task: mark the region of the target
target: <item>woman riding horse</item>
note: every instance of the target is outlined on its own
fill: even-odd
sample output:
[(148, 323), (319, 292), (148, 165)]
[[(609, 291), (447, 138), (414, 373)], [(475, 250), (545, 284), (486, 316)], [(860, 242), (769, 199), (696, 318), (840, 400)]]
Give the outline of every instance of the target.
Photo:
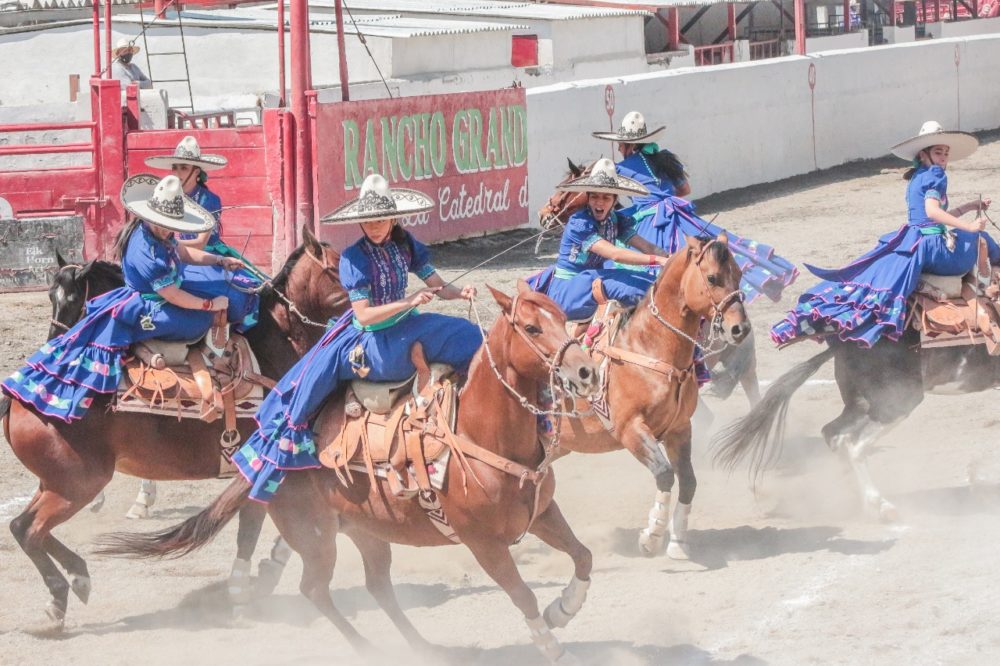
[[(259, 428), (233, 459), (252, 487), (251, 498), (264, 502), (270, 501), (288, 470), (319, 468), (311, 421), (327, 399), (344, 382), (357, 377), (375, 381), (402, 381), (416, 372), (410, 354), (412, 345), (421, 343), (427, 361), (447, 364), (464, 373), (483, 339), (477, 327), (467, 320), (435, 313), (418, 313), (416, 308), (431, 301), (436, 296), (446, 299), (473, 298), (476, 292), (472, 285), (460, 289), (445, 284), (432, 265), (427, 248), (397, 224), (398, 219), (433, 209), (434, 202), (421, 192), (405, 189), (390, 189), (382, 175), (372, 174), (361, 185), (360, 196), (322, 219), (331, 224), (359, 223), (364, 236), (343, 252), (340, 261), (340, 278), (353, 306), (313, 348), (282, 379), (265, 400), (257, 415)], [(411, 295), (406, 295), (409, 271), (417, 275), (427, 286)]]
[[(797, 306), (772, 328), (771, 337), (780, 346), (805, 337), (831, 335), (870, 348), (883, 336), (897, 341), (904, 332), (908, 297), (915, 290), (922, 272), (944, 275), (964, 275), (976, 265), (980, 237), (986, 240), (991, 265), (1000, 263), (1000, 247), (984, 230), (987, 219), (980, 214), (991, 204), (989, 199), (971, 201), (948, 211), (947, 180), (946, 170), (949, 162), (967, 158), (977, 150), (978, 140), (969, 133), (943, 130), (939, 123), (930, 120), (923, 124), (918, 135), (892, 147), (892, 153), (913, 163), (904, 175), (907, 185), (908, 222), (896, 231), (882, 236), (874, 249), (841, 269), (828, 270), (806, 265), (809, 270), (824, 280), (800, 297)], [(975, 210), (977, 217), (971, 222), (961, 221), (960, 216)]]
[(220, 257), (234, 257), (243, 262), (246, 268), (230, 277), (220, 266), (194, 266), (185, 268), (182, 274), (183, 281), (197, 293), (204, 292), (211, 295), (226, 295), (230, 298), (229, 320), (238, 324), (237, 330), (244, 332), (256, 323), (258, 316), (258, 300), (256, 296), (262, 280), (268, 277), (233, 248), (222, 241), (222, 203), (220, 197), (206, 186), (209, 172), (224, 168), (229, 163), (225, 157), (202, 153), (196, 137), (186, 136), (178, 144), (172, 154), (150, 157), (145, 160), (147, 166), (157, 169), (169, 170), (180, 179), (185, 194), (215, 217), (216, 224), (211, 230), (200, 233), (178, 234), (178, 242), (183, 245), (196, 248)]
[(597, 160), (589, 173), (559, 186), (559, 190), (586, 193), (588, 205), (570, 218), (563, 232), (558, 258), (554, 266), (529, 280), (534, 289), (545, 293), (560, 306), (570, 320), (583, 320), (592, 317), (599, 303), (593, 292), (598, 289), (606, 298), (616, 300), (628, 307), (636, 305), (655, 280), (651, 273), (604, 267), (606, 260), (636, 266), (659, 267), (665, 265), (667, 258), (662, 250), (637, 235), (633, 219), (614, 209), (619, 196), (645, 195), (649, 190), (634, 180), (617, 174), (613, 163), (607, 159)]
[(733, 234), (697, 216), (693, 204), (683, 198), (691, 193), (691, 185), (683, 165), (674, 153), (662, 149), (653, 141), (664, 132), (665, 126), (650, 131), (642, 114), (633, 110), (627, 114), (616, 132), (592, 132), (594, 138), (618, 142), (618, 149), (624, 159), (616, 164), (617, 173), (642, 184), (650, 192), (646, 196), (632, 196), (631, 206), (621, 212), (635, 218), (637, 234), (670, 255), (684, 247), (686, 237), (718, 237), (724, 233), (743, 273), (742, 289), (747, 303), (764, 294), (774, 301), (779, 300), (783, 289), (796, 279), (798, 272), (792, 263), (774, 253), (773, 248)]
[(208, 298), (182, 289), (180, 274), (184, 264), (203, 265), (220, 265), (229, 270), (239, 270), (244, 264), (236, 258), (221, 258), (198, 249), (179, 245), (174, 237), (176, 233), (202, 233), (215, 227), (215, 217), (183, 194), (180, 179), (169, 175), (160, 182), (142, 174), (129, 179), (122, 187), (122, 200), (127, 210), (141, 220), (128, 239), (122, 261), (125, 285), (89, 301), (87, 316), (63, 334), (48, 342), (28, 360), (28, 364), (3, 381), (2, 390), (44, 415), (69, 422), (82, 418), (91, 404), (93, 393), (112, 394), (119, 385), (123, 357), (134, 343), (152, 338), (183, 341), (197, 338), (207, 333), (217, 311), (225, 311), (230, 304), (225, 294)]

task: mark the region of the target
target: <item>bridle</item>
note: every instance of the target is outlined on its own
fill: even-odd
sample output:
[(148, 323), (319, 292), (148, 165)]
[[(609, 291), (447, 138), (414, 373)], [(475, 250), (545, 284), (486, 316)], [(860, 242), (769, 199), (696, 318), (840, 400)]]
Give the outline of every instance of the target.
[[(700, 266), (709, 248), (721, 241), (713, 239), (703, 246), (695, 259), (694, 265), (699, 268), (698, 273), (701, 278), (713, 308), (713, 314), (710, 325), (709, 335), (704, 344), (700, 343), (694, 338), (664, 319), (660, 313), (655, 303), (654, 294), (650, 294), (648, 308), (653, 316), (657, 321), (677, 335), (690, 342), (705, 355), (707, 356), (714, 340), (723, 333), (723, 319), (727, 310), (735, 304), (744, 302), (744, 293), (738, 288), (717, 301), (712, 296), (712, 287), (704, 273), (700, 270)], [(722, 349), (712, 353), (721, 353)]]
[[(285, 305), (289, 312), (295, 315), (301, 321), (305, 324), (325, 329), (328, 328), (328, 322), (317, 322), (311, 319), (299, 310), (295, 303), (283, 293), (275, 287), (271, 279), (267, 278), (259, 287), (255, 289), (258, 293), (269, 287), (272, 291)], [(340, 278), (334, 273), (338, 268), (329, 262), (326, 252), (324, 250), (322, 260), (316, 257), (306, 248), (303, 254), (320, 267), (322, 274), (329, 274), (335, 282)]]

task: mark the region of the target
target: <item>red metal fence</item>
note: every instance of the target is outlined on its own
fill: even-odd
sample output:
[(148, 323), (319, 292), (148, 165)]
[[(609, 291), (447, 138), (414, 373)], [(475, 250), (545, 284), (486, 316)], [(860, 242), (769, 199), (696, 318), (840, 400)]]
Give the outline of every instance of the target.
[(723, 44), (693, 47), (696, 66), (713, 65), (734, 62), (734, 42), (723, 43)]
[(750, 60), (757, 60), (778, 57), (782, 55), (781, 43), (781, 39), (773, 39), (773, 40), (750, 42)]

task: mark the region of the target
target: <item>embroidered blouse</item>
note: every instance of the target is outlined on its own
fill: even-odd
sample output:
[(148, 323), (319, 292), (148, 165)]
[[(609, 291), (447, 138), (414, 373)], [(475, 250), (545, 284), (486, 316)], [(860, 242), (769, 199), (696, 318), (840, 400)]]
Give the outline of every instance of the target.
[(370, 305), (376, 306), (400, 300), (405, 296), (408, 283), (408, 273), (412, 272), (420, 278), (425, 279), (435, 272), (426, 247), (406, 231), (406, 239), (400, 243), (390, 239), (380, 244), (375, 244), (365, 236), (342, 252), (339, 266), (341, 283), (348, 292), (350, 301), (367, 300)]
[(146, 296), (154, 296), (159, 290), (172, 285), (181, 285), (178, 270), (179, 260), (176, 249), (176, 241), (172, 235), (167, 241), (162, 241), (153, 235), (146, 223), (140, 223), (131, 234), (122, 258), (122, 266), (125, 282), (128, 287)]
[(567, 224), (562, 236), (558, 258), (556, 262), (556, 277), (570, 277), (582, 271), (602, 267), (605, 261), (605, 257), (589, 252), (594, 244), (602, 239), (613, 244), (617, 241), (625, 245), (637, 234), (634, 219), (613, 211), (605, 222), (599, 224), (592, 216), (589, 208), (584, 208), (573, 215)]

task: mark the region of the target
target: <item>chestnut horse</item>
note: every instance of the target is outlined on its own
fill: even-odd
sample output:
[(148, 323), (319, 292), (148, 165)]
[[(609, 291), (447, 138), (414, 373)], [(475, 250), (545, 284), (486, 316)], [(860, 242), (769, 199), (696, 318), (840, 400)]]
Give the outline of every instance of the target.
[[(17, 401), (4, 397), (0, 403), (5, 435), (15, 455), (40, 481), (39, 488), (23, 512), (9, 523), (12, 534), (39, 571), (51, 595), (44, 623), (32, 629), (37, 633), (58, 633), (63, 629), (70, 589), (84, 604), (89, 600), (90, 580), (86, 561), (50, 534), (53, 529), (80, 511), (104, 488), (116, 470), (144, 478), (164, 480), (190, 480), (216, 478), (219, 468), (219, 424), (208, 424), (197, 420), (111, 411), (112, 395), (98, 395), (83, 419), (72, 423), (46, 418)], [(259, 360), (263, 375), (274, 378), (281, 377), (324, 332), (323, 322), (347, 308), (346, 295), (338, 280), (338, 253), (306, 233), (304, 245), (291, 255), (282, 271), (261, 294), (261, 321), (246, 335)], [(247, 437), (256, 426), (252, 419), (240, 421), (241, 436)], [(73, 583), (67, 582), (57, 564), (68, 573)], [(258, 510), (256, 533), (264, 514)]]
[[(437, 494), (451, 527), (484, 569), (502, 587), (523, 614), (536, 646), (553, 661), (565, 653), (549, 628), (565, 625), (582, 606), (592, 567), (591, 552), (577, 540), (553, 499), (555, 476), (547, 466), (548, 454), (539, 443), (536, 418), (521, 402), (537, 404), (540, 385), (547, 385), (553, 371), (562, 385), (578, 395), (590, 395), (597, 388), (596, 369), (590, 358), (565, 332), (566, 317), (548, 297), (531, 291), (522, 280), (514, 299), (491, 289), (503, 312), (470, 365), (468, 380), (461, 394), (456, 433), (490, 453), (466, 453), (469, 461), (463, 466), (458, 455), (449, 457), (446, 487)], [(414, 647), (428, 647), (397, 604), (390, 577), (390, 542), (419, 546), (453, 545), (430, 521), (416, 499), (397, 499), (382, 480), (371, 486), (367, 475), (355, 475), (355, 481), (346, 486), (331, 469), (289, 473), (267, 509), (288, 543), (302, 556), (304, 567), (300, 589), (360, 652), (370, 645), (336, 609), (329, 590), (337, 554), (335, 536), (345, 530), (362, 551), (368, 588), (402, 634)], [(144, 557), (180, 556), (207, 543), (248, 499), (249, 484), (241, 477), (205, 510), (175, 528), (147, 535), (107, 535), (102, 552)], [(522, 579), (508, 548), (528, 531), (573, 559), (576, 571), (568, 587), (541, 616), (535, 595)], [(319, 439), (329, 441), (336, 433), (320, 428)], [(342, 402), (332, 400), (325, 409), (343, 410)], [(321, 414), (316, 423), (327, 422)]]
[[(708, 318), (714, 334), (737, 346), (750, 332), (751, 326), (742, 303), (740, 270), (723, 237), (719, 240), (687, 238), (687, 247), (671, 256), (650, 291), (644, 296), (607, 351), (606, 396), (595, 404), (605, 412), (610, 428), (596, 414), (579, 419), (563, 417), (559, 446), (565, 450), (584, 453), (601, 453), (625, 448), (650, 470), (658, 486), (655, 503), (650, 512), (648, 526), (640, 534), (639, 545), (644, 555), (658, 554), (667, 536), (671, 495), (675, 474), (680, 486), (671, 526), (667, 554), (674, 559), (687, 559), (686, 532), (696, 481), (691, 459), (691, 418), (697, 405), (698, 388), (694, 370), (694, 352), (702, 318)], [(603, 352), (599, 344), (595, 353)]]
[[(721, 399), (729, 398), (738, 382), (742, 388), (752, 408), (760, 399), (760, 389), (756, 371), (757, 365), (753, 331), (738, 344), (727, 344), (722, 341), (712, 341), (705, 349), (705, 362), (712, 376), (708, 389), (709, 393)], [(571, 216), (587, 204), (587, 193), (556, 190), (538, 213), (539, 223), (542, 229), (555, 231), (563, 228)], [(592, 164), (577, 165), (568, 159), (569, 173), (559, 185), (589, 172)], [(541, 235), (536, 243), (537, 255), (542, 238)], [(708, 409), (703, 403), (703, 409)]]

